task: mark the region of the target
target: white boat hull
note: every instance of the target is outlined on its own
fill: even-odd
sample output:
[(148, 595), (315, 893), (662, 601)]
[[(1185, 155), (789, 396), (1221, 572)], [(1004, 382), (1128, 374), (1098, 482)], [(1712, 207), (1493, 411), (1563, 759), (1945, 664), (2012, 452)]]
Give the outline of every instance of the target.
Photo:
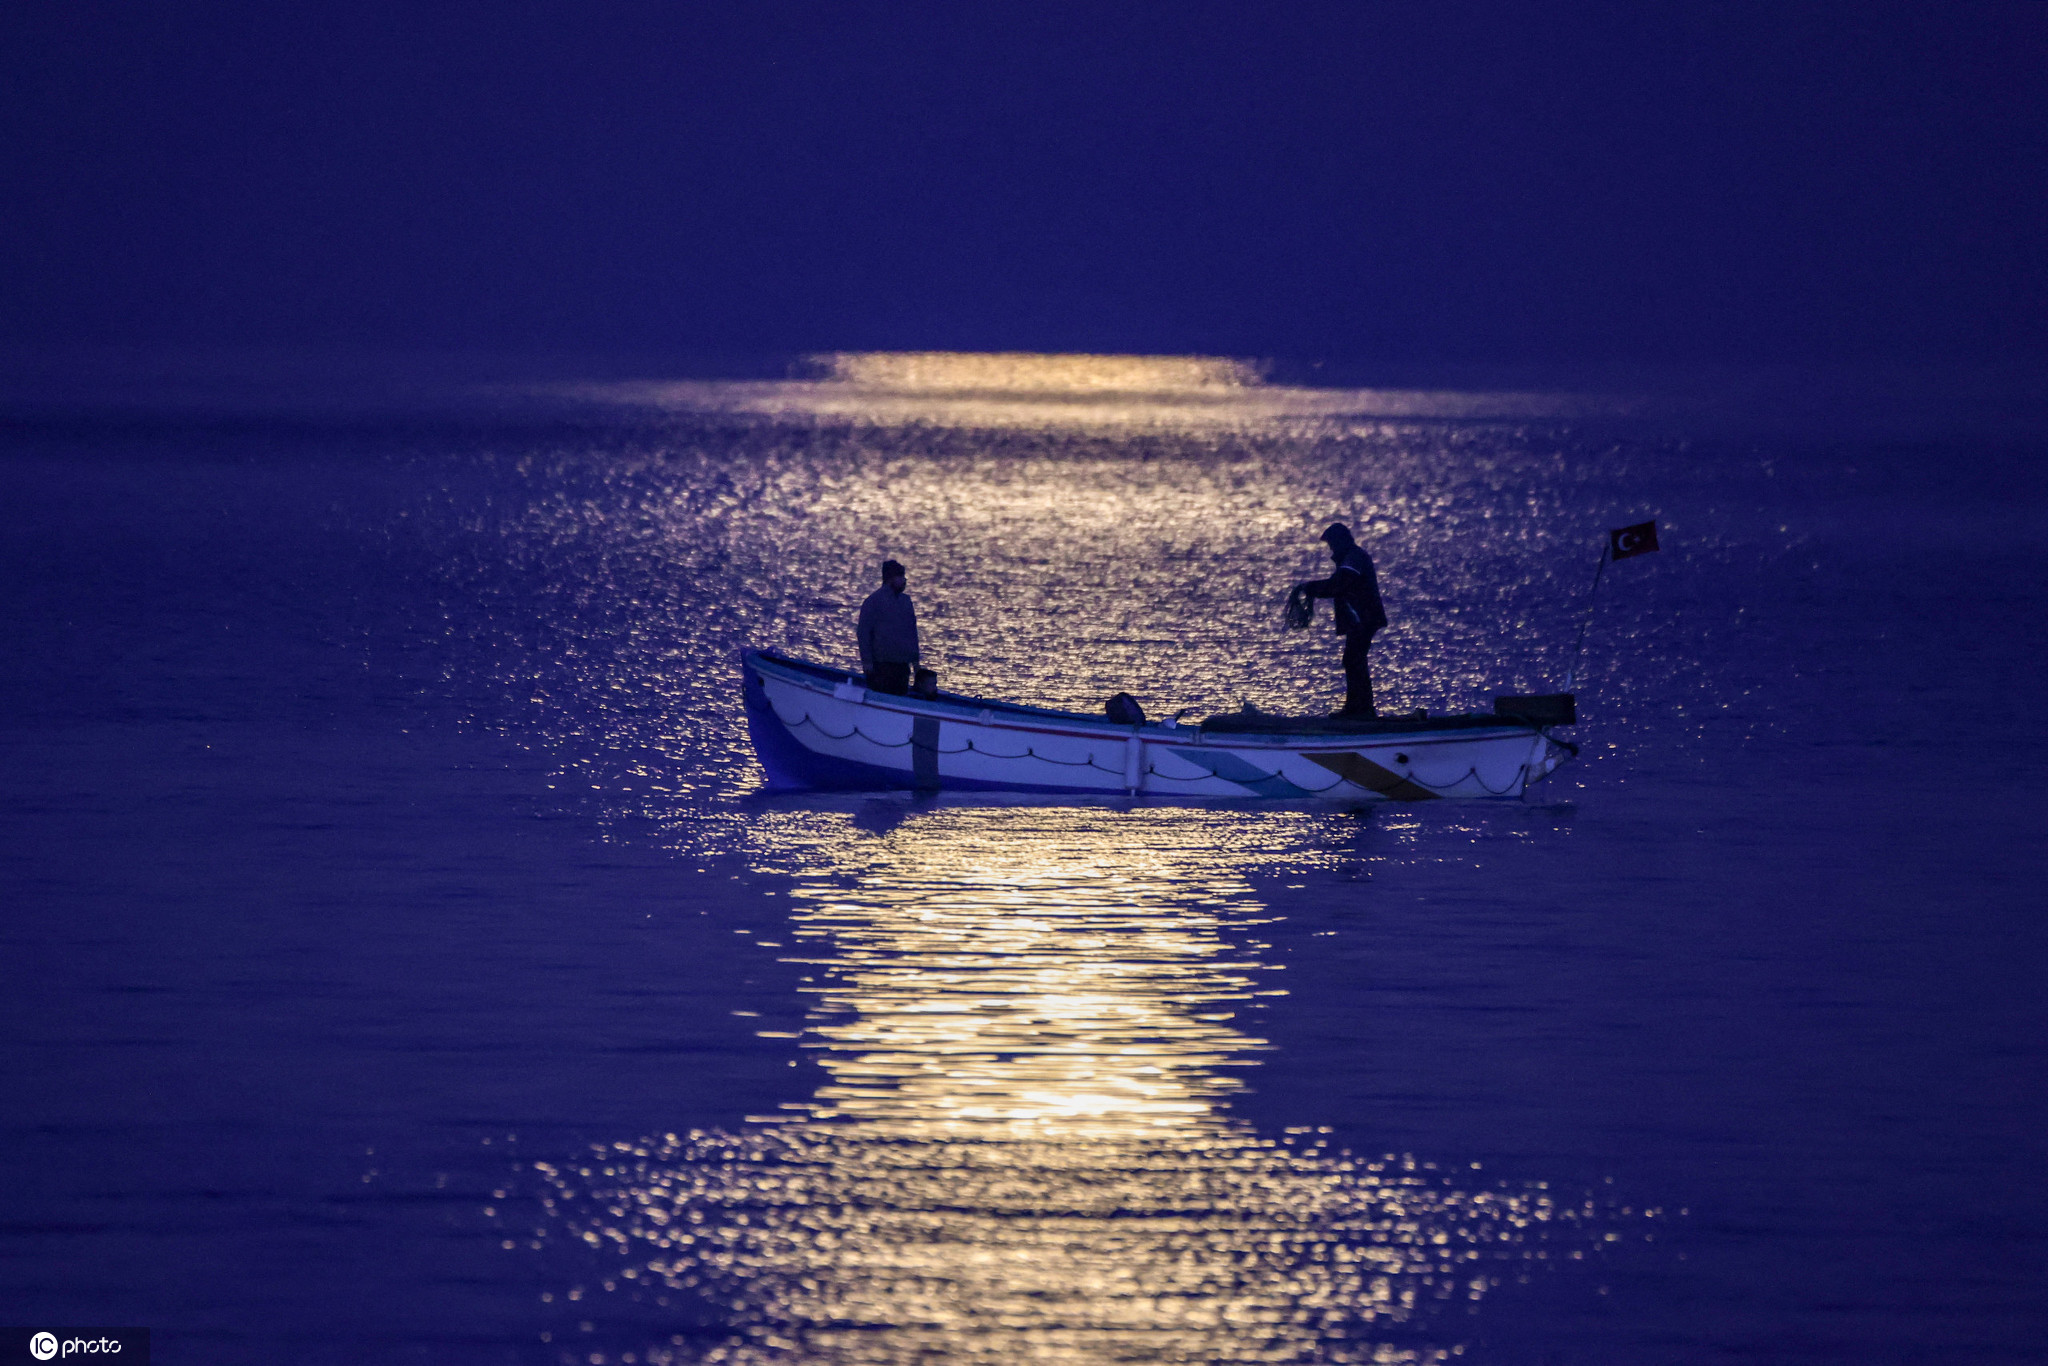
[(1296, 735), (1223, 733), (1170, 724), (1120, 725), (1101, 718), (943, 694), (937, 701), (871, 692), (845, 671), (750, 651), (742, 659), (747, 715), (757, 754), (773, 789), (920, 789), (1241, 799), (1317, 798), (1347, 802), (1515, 798), (1562, 763), (1570, 748), (1530, 725), (1500, 718), (1458, 717), (1408, 723), (1385, 733)]

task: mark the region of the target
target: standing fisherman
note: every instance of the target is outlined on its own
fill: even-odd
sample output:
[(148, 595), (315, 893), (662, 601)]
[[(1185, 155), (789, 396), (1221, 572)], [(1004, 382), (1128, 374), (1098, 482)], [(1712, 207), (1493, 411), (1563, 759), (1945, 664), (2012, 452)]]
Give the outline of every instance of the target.
[(1328, 578), (1297, 585), (1289, 595), (1288, 616), (1290, 624), (1306, 625), (1312, 612), (1312, 599), (1332, 598), (1335, 629), (1344, 636), (1342, 663), (1346, 681), (1346, 700), (1339, 716), (1371, 717), (1376, 715), (1367, 653), (1374, 634), (1388, 623), (1372, 559), (1356, 542), (1348, 527), (1340, 523), (1331, 525), (1320, 537), (1328, 546), (1336, 568)]
[(881, 570), (883, 585), (866, 599), (859, 610), (856, 629), (861, 665), (868, 687), (885, 694), (904, 695), (910, 690), (913, 666), (920, 660), (918, 632), (913, 603), (906, 591), (907, 578), (904, 567), (893, 559), (885, 561)]

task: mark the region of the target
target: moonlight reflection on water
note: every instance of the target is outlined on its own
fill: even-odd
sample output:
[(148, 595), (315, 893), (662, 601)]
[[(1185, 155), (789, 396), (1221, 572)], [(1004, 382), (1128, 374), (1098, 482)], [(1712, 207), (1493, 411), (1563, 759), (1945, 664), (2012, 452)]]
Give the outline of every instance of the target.
[[(1264, 1045), (1238, 1018), (1277, 974), (1255, 936), (1264, 911), (1219, 844), (1235, 817), (1160, 819), (1107, 808), (943, 807), (871, 834), (846, 812), (786, 810), (763, 815), (756, 860), (797, 876), (791, 929), (813, 998), (800, 1039), (827, 1074), (811, 1098), (736, 1133), (694, 1131), (613, 1143), (562, 1163), (539, 1163), (550, 1237), (579, 1240), (597, 1253), (605, 1288), (665, 1300), (678, 1292), (710, 1297), (736, 1331), (707, 1361), (897, 1362), (947, 1355), (986, 1360), (1440, 1361), (1458, 1350), (1447, 1308), (1469, 1308), (1532, 1261), (1583, 1256), (1606, 1212), (1411, 1158), (1355, 1159), (1308, 1131), (1264, 1139), (1222, 1107)], [(680, 1360), (677, 1347), (652, 1346), (641, 1360)]]
[[(1599, 405), (1290, 389), (1223, 362), (901, 356), (830, 358), (801, 381), (682, 381), (674, 391), (368, 407), (263, 394), (221, 415), (171, 394), (158, 421), (122, 404), (10, 426), (5, 779), (10, 1123), (0, 1125), (17, 1280), (57, 1321), (155, 1323), (213, 1363), (992, 1359), (1541, 1361), (2035, 1359), (2040, 1353), (2044, 1057), (2038, 710), (2006, 705), (2039, 681), (2044, 494), (2039, 444), (1611, 425)], [(1159, 716), (1335, 706), (1337, 640), (1281, 627), (1287, 585), (1327, 571), (1318, 530), (1338, 518), (1369, 536), (1392, 621), (1372, 651), (1387, 708), (1468, 711), (1563, 680), (1606, 529), (1656, 518), (1664, 549), (1603, 579), (1579, 669), (1582, 756), (1529, 802), (1355, 814), (1323, 806), (760, 798), (737, 671), (745, 647), (851, 663), (853, 615), (885, 557), (907, 563), (930, 661), (953, 691), (1094, 711), (1122, 690)]]

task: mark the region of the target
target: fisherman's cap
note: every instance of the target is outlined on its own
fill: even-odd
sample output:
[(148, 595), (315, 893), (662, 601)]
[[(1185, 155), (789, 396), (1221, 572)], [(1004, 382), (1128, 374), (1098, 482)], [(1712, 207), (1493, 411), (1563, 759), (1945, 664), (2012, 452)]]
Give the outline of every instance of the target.
[(1350, 529), (1343, 523), (1333, 523), (1321, 534), (1320, 539), (1325, 542), (1334, 543), (1353, 543), (1355, 539)]

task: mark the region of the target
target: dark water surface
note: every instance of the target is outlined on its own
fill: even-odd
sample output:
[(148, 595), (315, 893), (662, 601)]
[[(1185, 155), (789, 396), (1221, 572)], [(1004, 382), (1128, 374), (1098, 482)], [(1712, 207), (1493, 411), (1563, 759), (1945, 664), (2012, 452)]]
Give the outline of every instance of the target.
[[(150, 1324), (163, 1362), (1381, 1362), (2036, 1361), (2048, 1352), (2048, 919), (2043, 874), (2048, 473), (2040, 443), (1749, 437), (1631, 429), (1569, 400), (1281, 391), (1216, 363), (850, 360), (825, 382), (617, 386), (435, 412), (39, 414), (0, 432), (0, 1013), (0, 1322)], [(1316, 531), (1347, 516), (1378, 559), (1394, 624), (1374, 649), (1384, 705), (1459, 710), (1559, 681), (1604, 528), (1657, 516), (1665, 550), (1610, 569), (1587, 647), (1579, 760), (1519, 803), (1406, 808), (761, 797), (739, 714), (736, 653), (755, 644), (848, 663), (851, 614), (885, 554), (907, 562), (932, 660), (956, 689), (1087, 708), (1128, 689), (1155, 713), (1335, 705), (1335, 641), (1277, 629), (1286, 585), (1319, 570)]]

